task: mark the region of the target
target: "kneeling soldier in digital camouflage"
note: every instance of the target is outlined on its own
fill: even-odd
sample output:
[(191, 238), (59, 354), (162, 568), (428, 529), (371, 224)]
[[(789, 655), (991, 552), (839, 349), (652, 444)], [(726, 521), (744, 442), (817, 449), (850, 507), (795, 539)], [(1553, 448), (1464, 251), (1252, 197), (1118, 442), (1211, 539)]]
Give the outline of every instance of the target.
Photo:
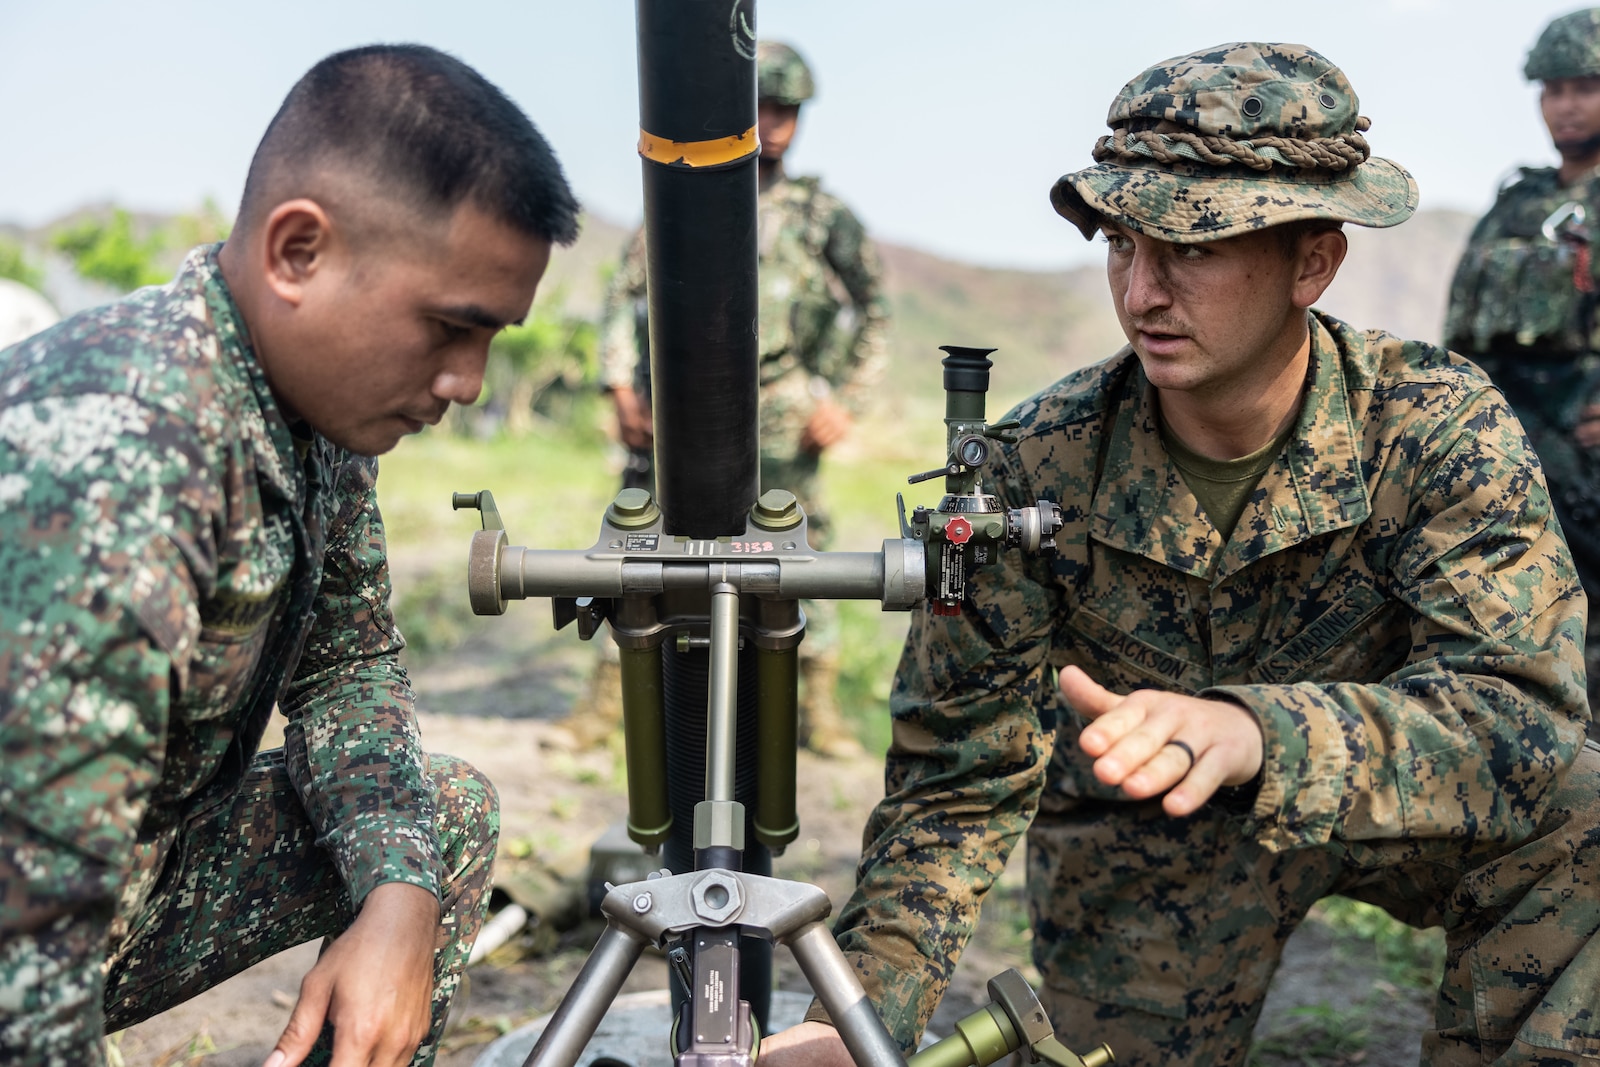
[[(1340, 223), (1393, 226), (1413, 213), (1417, 187), (1403, 168), (1369, 155), (1356, 95), (1340, 70), (1305, 46), (1242, 43), (1166, 61), (1137, 76), (1116, 98), (1092, 167), (1063, 176), (1051, 193), (1058, 212), (1105, 243), (1111, 295), (1130, 347), (1045, 389), (1015, 410), (1023, 425), (989, 488), (1013, 508), (1051, 497), (1065, 514), (1054, 562), (1010, 554), (975, 576), (961, 617), (916, 614), (894, 686), (887, 792), (868, 824), (857, 885), (835, 932), (895, 1037), (908, 1049), (923, 1030), (1014, 841), (1028, 826), (1028, 887), (1041, 998), (1070, 1048), (1109, 1042), (1120, 1064), (1241, 1064), (1285, 941), (1320, 897), (1343, 893), (1418, 926), (1444, 926), (1449, 950), (1423, 1063), (1567, 1064), (1600, 1054), (1600, 749), (1585, 745), (1584, 599), (1534, 452), (1499, 392), (1468, 362), (1437, 348), (1351, 327), (1311, 308), (1333, 279), (1347, 249)], [(814, 1020), (770, 1039), (762, 1067), (849, 1062), (833, 1030)]]
[[(431, 1063), (452, 993), (484, 912), (499, 821), (493, 788), (461, 760), (423, 754), (393, 618), (374, 457), (478, 394), (491, 334), (527, 313), (551, 248), (576, 236), (576, 205), (550, 148), (515, 104), (463, 63), (421, 46), (382, 46), (340, 53), (320, 62), (291, 90), (252, 162), (235, 230), (223, 245), (193, 250), (172, 282), (73, 317), (0, 354), (0, 1063), (65, 1067), (104, 1062), (102, 1035), (153, 1015), (296, 943), (328, 937), (268, 1065)], [(284, 749), (257, 752), (275, 703), (287, 717)]]
[[(1474, 229), (1453, 277), (1445, 331), (1445, 345), (1478, 363), (1505, 395), (1524, 427), (1546, 473), (1554, 508), (1573, 554), (1575, 566), (1591, 602), (1600, 599), (1600, 323), (1597, 319), (1600, 261), (1593, 255), (1600, 232), (1600, 7), (1562, 15), (1546, 27), (1527, 57), (1524, 76), (1541, 84), (1540, 110), (1561, 162), (1559, 167), (1522, 167)], [(1586, 652), (1591, 702), (1600, 696), (1600, 611), (1591, 611)], [(1590, 736), (1600, 738), (1600, 723), (1590, 722)]]

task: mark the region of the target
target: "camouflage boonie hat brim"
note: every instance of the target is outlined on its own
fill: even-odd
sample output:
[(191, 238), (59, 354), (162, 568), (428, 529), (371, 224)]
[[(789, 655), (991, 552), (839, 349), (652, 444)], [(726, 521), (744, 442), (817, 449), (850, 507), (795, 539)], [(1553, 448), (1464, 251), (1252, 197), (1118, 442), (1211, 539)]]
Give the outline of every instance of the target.
[(1095, 146), (1097, 165), (1062, 176), (1050, 192), (1054, 208), (1091, 238), (1104, 219), (1176, 244), (1215, 240), (1297, 220), (1324, 219), (1381, 228), (1401, 223), (1415, 211), (1419, 197), (1415, 181), (1405, 169), (1388, 160), (1371, 157), (1361, 133), (1368, 123), (1357, 115), (1358, 98), (1340, 70), (1315, 51), (1299, 44), (1228, 44), (1157, 64), (1127, 84), (1113, 103), (1107, 121), (1114, 133)]

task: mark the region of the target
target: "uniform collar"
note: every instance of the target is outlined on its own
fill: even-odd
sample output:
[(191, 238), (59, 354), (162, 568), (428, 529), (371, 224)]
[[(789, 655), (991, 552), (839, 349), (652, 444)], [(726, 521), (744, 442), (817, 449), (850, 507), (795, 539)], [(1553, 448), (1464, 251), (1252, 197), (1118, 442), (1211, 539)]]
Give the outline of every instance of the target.
[(179, 272), (177, 285), (190, 276), (198, 284), (207, 304), (219, 347), (220, 364), (231, 407), (240, 415), (239, 430), (254, 454), (256, 466), (262, 477), (288, 499), (299, 499), (306, 490), (301, 460), (286, 419), (270, 388), (250, 338), (248, 329), (223, 275), (218, 260), (221, 242), (191, 250)]
[(1162, 445), (1154, 390), (1139, 367), (1126, 377), (1110, 426), (1103, 468), (1092, 502), (1093, 536), (1103, 544), (1145, 557), (1177, 571), (1217, 582), (1267, 556), (1323, 534), (1364, 522), (1370, 511), (1339, 347), (1316, 313), (1310, 315), (1311, 339), (1309, 387), (1293, 434), (1251, 494), (1230, 540), (1225, 545)]

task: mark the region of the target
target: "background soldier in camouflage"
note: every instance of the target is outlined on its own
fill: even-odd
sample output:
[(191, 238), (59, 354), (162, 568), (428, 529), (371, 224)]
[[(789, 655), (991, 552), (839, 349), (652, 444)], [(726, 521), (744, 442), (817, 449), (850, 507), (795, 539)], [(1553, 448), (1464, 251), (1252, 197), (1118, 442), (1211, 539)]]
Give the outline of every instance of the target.
[[(478, 394), (491, 334), (526, 313), (554, 242), (574, 238), (576, 206), (549, 146), (512, 102), (463, 63), (422, 46), (379, 46), (329, 56), (295, 85), (255, 153), (234, 234), (222, 245), (195, 249), (172, 283), (78, 315), (0, 354), (0, 1063), (65, 1067), (104, 1062), (102, 1034), (152, 1015), (284, 948), (321, 935), (332, 939), (311, 972), (268, 1066), (431, 1063), (452, 991), (484, 912), (499, 818), (493, 789), (465, 763), (422, 753), (393, 617), (373, 457)], [(287, 717), (284, 749), (256, 752), (276, 703)]]
[[(1011, 507), (1054, 496), (1065, 513), (1054, 562), (1009, 554), (976, 575), (961, 617), (915, 616), (895, 682), (886, 796), (869, 819), (856, 891), (837, 920), (838, 938), (894, 1034), (908, 1048), (925, 1025), (1014, 839), (1028, 826), (1028, 884), (1041, 997), (1069, 1047), (1109, 1041), (1120, 1064), (1241, 1064), (1284, 943), (1319, 897), (1342, 892), (1448, 934), (1447, 969), (1421, 1056), (1427, 1064), (1568, 1064), (1600, 1054), (1600, 749), (1584, 743), (1583, 597), (1532, 449), (1501, 396), (1471, 364), (1436, 347), (1355, 329), (1310, 308), (1333, 279), (1347, 249), (1340, 222), (1392, 226), (1412, 214), (1417, 189), (1404, 169), (1369, 155), (1355, 93), (1339, 69), (1305, 46), (1242, 43), (1165, 61), (1136, 77), (1115, 99), (1093, 166), (1062, 177), (1051, 199), (1087, 236), (1104, 235), (1112, 297), (1130, 346), (1022, 403), (1020, 441), (1006, 449), (992, 489)], [(829, 1028), (811, 1021), (763, 1049), (762, 1067), (849, 1062)]]
[[(1541, 82), (1541, 113), (1562, 161), (1559, 167), (1522, 168), (1474, 230), (1453, 279), (1445, 331), (1446, 345), (1476, 361), (1503, 391), (1526, 430), (1546, 471), (1555, 508), (1591, 604), (1600, 600), (1600, 409), (1600, 323), (1595, 316), (1600, 269), (1593, 252), (1600, 229), (1600, 7), (1560, 17), (1548, 25), (1527, 57), (1525, 77)], [(1600, 610), (1590, 615), (1586, 654), (1591, 703), (1600, 697)], [(1590, 736), (1600, 738), (1600, 723), (1591, 723)]]
[[(760, 476), (762, 488), (783, 488), (795, 493), (807, 513), (815, 547), (826, 547), (829, 531), (818, 475), (822, 453), (847, 435), (854, 418), (867, 406), (886, 362), (887, 303), (881, 291), (879, 259), (859, 220), (814, 177), (793, 178), (784, 173), (783, 158), (795, 136), (801, 105), (815, 95), (812, 74), (799, 55), (786, 44), (765, 41), (757, 45), (760, 153), (758, 210), (760, 391)], [(612, 395), (622, 440), (631, 452), (623, 484), (647, 486), (651, 437), (643, 232), (634, 235), (609, 288), (600, 332), (602, 386)], [(830, 756), (860, 754), (860, 746), (840, 714), (835, 696), (839, 667), (837, 608), (829, 601), (804, 601), (808, 632), (800, 650), (802, 679), (801, 736), (810, 749)], [(571, 721), (580, 734), (620, 722), (620, 709), (600, 696), (617, 690), (604, 667)]]

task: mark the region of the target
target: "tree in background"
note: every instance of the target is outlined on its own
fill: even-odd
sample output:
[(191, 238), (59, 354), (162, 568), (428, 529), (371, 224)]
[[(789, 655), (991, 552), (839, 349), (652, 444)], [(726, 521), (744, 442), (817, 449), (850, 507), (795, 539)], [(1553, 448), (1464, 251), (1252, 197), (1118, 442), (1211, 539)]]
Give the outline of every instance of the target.
[(114, 210), (109, 220), (89, 218), (54, 233), (50, 240), (52, 247), (70, 257), (78, 274), (84, 278), (104, 282), (123, 292), (167, 281), (171, 274), (156, 266), (156, 259), (166, 247), (164, 235), (159, 230), (142, 239), (134, 237), (131, 213), (119, 208)]
[(492, 341), (483, 394), (475, 408), (463, 410), (457, 429), (484, 436), (497, 430), (513, 437), (528, 434), (540, 417), (569, 422), (593, 391), (591, 384), (597, 375), (597, 341), (594, 323), (560, 311), (564, 304), (558, 292), (548, 304), (558, 310), (535, 309), (522, 325), (507, 327)]
[(30, 262), (23, 247), (19, 244), (5, 239), (0, 239), (0, 278), (8, 278), (36, 290), (40, 289), (43, 281), (43, 272)]
[(123, 292), (168, 281), (176, 268), (175, 258), (193, 246), (225, 238), (230, 226), (213, 201), (207, 199), (198, 213), (175, 216), (164, 224), (145, 227), (142, 236), (130, 211), (115, 207), (108, 218), (91, 217), (51, 234), (50, 245), (70, 257), (79, 276), (103, 282)]

